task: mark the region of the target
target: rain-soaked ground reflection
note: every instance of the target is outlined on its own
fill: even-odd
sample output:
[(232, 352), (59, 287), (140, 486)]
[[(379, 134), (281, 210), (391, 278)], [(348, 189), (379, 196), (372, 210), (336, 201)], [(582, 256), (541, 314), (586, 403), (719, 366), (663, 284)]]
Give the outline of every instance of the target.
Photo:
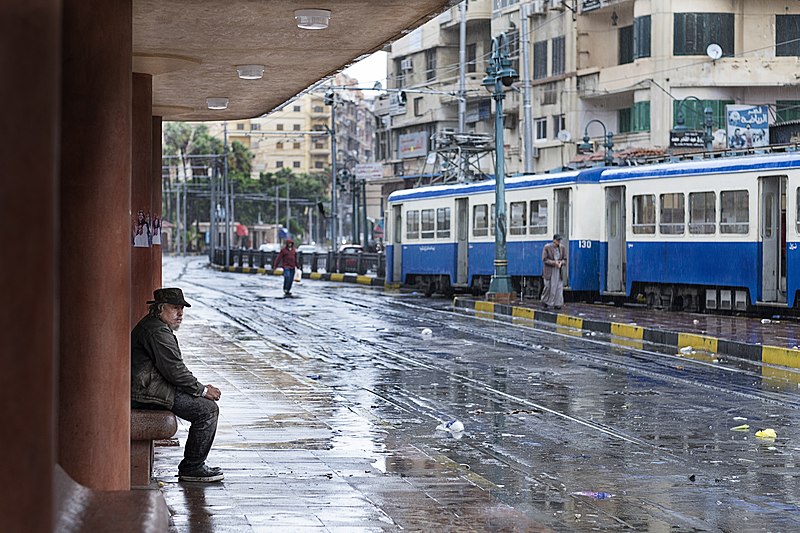
[[(165, 492), (176, 513), (177, 531), (218, 531), (226, 527), (220, 516), (230, 518), (230, 528), (311, 528), (315, 530), (436, 530), (679, 531), (800, 531), (798, 475), (797, 389), (761, 385), (761, 375), (741, 365), (683, 358), (573, 336), (438, 312), (433, 302), (406, 295), (386, 295), (370, 290), (319, 283), (306, 283), (293, 301), (278, 300), (279, 279), (214, 273), (190, 263), (180, 282), (198, 303), (180, 336), (185, 351), (200, 354), (190, 361), (208, 381), (224, 384), (223, 419), (211, 459), (226, 470), (223, 486), (194, 488), (175, 483), (166, 467), (177, 464), (182, 448), (159, 449), (158, 464), (168, 485)], [(460, 436), (436, 428), (449, 420), (460, 420), (466, 430)], [(779, 437), (773, 441), (755, 439), (755, 430), (774, 427)], [(746, 422), (750, 431), (731, 431)]]

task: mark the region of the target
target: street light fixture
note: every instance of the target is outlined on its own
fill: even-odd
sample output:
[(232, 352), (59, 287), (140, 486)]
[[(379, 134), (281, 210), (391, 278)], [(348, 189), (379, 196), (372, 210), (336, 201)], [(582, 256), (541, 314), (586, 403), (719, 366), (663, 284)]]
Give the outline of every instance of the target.
[[(713, 109), (709, 106), (705, 106), (703, 112), (703, 124), (704, 128), (703, 139), (706, 151), (712, 151), (713, 134), (712, 132), (713, 120)], [(685, 118), (683, 109), (684, 105), (687, 100), (694, 100), (703, 105), (703, 101), (693, 95), (682, 99), (678, 103), (676, 118), (676, 124), (672, 131), (681, 133), (689, 130), (685, 123)]]
[(584, 132), (583, 141), (578, 147), (578, 151), (581, 153), (593, 152), (594, 148), (590, 142), (590, 138), (588, 132), (588, 128), (593, 123), (599, 123), (603, 129), (604, 135), (604, 141), (603, 145), (604, 149), (604, 165), (609, 166), (613, 165), (613, 133), (608, 131), (604, 123), (598, 119), (592, 119), (586, 124)]
[(486, 76), (481, 83), (491, 93), (495, 102), (495, 151), (496, 183), (495, 216), (496, 221), (494, 270), (487, 296), (495, 300), (504, 299), (510, 300), (513, 291), (508, 271), (508, 265), (506, 251), (506, 214), (504, 184), (504, 118), (503, 111), (504, 87), (509, 87), (518, 79), (518, 75), (511, 63), (507, 38), (504, 32), (492, 39), (492, 55), (486, 70)]

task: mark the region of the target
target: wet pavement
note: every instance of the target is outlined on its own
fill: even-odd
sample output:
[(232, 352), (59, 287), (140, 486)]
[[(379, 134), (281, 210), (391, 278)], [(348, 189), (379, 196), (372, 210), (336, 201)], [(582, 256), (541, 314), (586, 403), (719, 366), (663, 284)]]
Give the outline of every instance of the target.
[[(222, 388), (220, 428), (208, 462), (225, 469), (225, 482), (209, 485), (178, 483), (175, 470), (182, 454), (182, 447), (156, 448), (156, 472), (173, 515), (173, 531), (800, 531), (800, 487), (795, 466), (799, 458), (798, 387), (777, 386), (756, 369), (721, 360), (696, 359), (574, 334), (566, 328), (533, 328), (453, 314), (446, 302), (352, 286), (304, 280), (293, 299), (281, 299), (279, 278), (214, 272), (200, 260), (165, 260), (165, 283), (181, 286), (192, 304), (178, 336), (189, 366), (202, 380)], [(436, 430), (442, 423), (457, 419), (466, 427), (462, 434)], [(756, 430), (775, 428), (776, 439), (756, 439)], [(731, 431), (746, 423), (748, 430)], [(177, 434), (183, 443), (185, 426)]]

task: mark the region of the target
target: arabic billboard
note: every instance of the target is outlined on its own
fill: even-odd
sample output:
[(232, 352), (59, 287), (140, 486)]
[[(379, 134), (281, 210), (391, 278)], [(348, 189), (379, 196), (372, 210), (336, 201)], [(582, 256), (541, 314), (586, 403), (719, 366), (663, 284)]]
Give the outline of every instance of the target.
[(769, 146), (769, 123), (768, 106), (764, 105), (726, 105), (728, 147), (732, 149), (742, 149)]

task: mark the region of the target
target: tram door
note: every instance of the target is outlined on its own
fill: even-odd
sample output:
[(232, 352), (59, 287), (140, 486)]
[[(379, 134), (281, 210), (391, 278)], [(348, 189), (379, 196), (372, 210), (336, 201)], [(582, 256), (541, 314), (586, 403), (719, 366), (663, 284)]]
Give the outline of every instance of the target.
[(393, 234), (392, 239), (393, 246), (392, 281), (396, 283), (402, 283), (402, 233), (403, 229), (402, 220), (402, 205), (395, 205), (393, 208), (393, 219), (392, 230)]
[(554, 199), (555, 203), (554, 210), (554, 231), (562, 236), (563, 240), (562, 243), (566, 250), (568, 269), (562, 269), (563, 282), (565, 287), (569, 287), (569, 272), (570, 268), (569, 255), (570, 223), (571, 212), (570, 205), (570, 196), (571, 190), (568, 188), (554, 189)]
[(785, 221), (786, 177), (779, 176), (760, 178), (761, 239), (762, 243), (762, 302), (786, 302), (786, 265), (785, 261), (786, 225)]
[(456, 284), (465, 285), (468, 283), (468, 240), (469, 222), (468, 217), (469, 211), (467, 198), (458, 198), (456, 201), (456, 222), (457, 257)]
[(606, 188), (606, 238), (608, 245), (607, 270), (606, 277), (606, 291), (617, 293), (625, 291), (626, 230), (625, 219), (625, 186), (620, 186)]

